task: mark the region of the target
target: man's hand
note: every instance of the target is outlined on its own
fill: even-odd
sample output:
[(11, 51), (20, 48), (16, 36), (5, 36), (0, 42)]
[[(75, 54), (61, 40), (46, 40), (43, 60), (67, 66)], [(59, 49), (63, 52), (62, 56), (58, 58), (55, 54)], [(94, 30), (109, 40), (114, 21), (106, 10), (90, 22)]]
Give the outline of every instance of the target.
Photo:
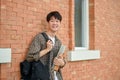
[(47, 48), (41, 51), (40, 50), (39, 56), (41, 57), (46, 54), (50, 51), (52, 50), (53, 46), (53, 44), (51, 40), (48, 40), (47, 43)]
[(52, 50), (53, 46), (53, 44), (51, 40), (48, 40), (47, 42), (47, 46), (46, 50), (48, 50), (48, 52)]
[(54, 65), (61, 66), (63, 66), (65, 64), (62, 56), (58, 56), (60, 57), (55, 57), (54, 61)]

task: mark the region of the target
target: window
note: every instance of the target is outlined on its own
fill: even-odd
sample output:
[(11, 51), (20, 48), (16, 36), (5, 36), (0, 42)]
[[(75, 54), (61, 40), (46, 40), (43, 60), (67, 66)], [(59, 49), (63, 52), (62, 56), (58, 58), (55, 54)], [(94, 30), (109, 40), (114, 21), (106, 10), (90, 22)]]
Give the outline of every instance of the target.
[(89, 50), (89, 5), (88, 7), (89, 3), (89, 0), (74, 0), (74, 8), (73, 6), (74, 10), (74, 15), (75, 13), (74, 17), (73, 17), (75, 21), (74, 22), (75, 30), (74, 28), (75, 32), (75, 50), (69, 51), (68, 58), (69, 61), (73, 61), (86, 60), (100, 59), (100, 50)]
[(74, 8), (75, 13), (74, 17), (75, 23), (74, 21), (75, 29), (75, 49), (88, 49), (89, 47), (89, 5), (88, 7), (89, 3), (88, 0), (74, 0), (75, 2), (74, 1), (75, 5), (75, 10)]

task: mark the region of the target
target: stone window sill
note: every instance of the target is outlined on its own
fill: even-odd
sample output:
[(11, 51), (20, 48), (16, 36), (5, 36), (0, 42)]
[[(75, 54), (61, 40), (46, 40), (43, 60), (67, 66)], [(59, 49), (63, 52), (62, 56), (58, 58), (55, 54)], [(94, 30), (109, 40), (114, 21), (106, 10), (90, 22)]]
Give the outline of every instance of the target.
[(11, 61), (11, 48), (0, 48), (0, 63), (10, 63)]
[(68, 61), (76, 61), (87, 60), (100, 59), (100, 51), (98, 50), (76, 50), (74, 51), (70, 51), (68, 54)]

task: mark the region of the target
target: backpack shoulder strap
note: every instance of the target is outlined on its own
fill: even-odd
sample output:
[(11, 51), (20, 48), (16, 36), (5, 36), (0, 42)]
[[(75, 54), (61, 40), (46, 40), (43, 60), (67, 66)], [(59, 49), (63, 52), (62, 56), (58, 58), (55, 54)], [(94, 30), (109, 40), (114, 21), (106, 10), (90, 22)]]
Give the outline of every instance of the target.
[[(46, 43), (49, 39), (50, 41), (50, 39), (46, 33), (44, 32), (40, 33), (42, 34), (46, 41)], [(49, 53), (48, 55), (48, 59), (50, 60), (50, 53), (52, 51), (47, 52)], [(50, 64), (50, 62), (49, 61), (46, 63)]]
[(40, 33), (42, 34), (46, 41), (46, 43), (49, 39), (50, 40), (48, 36), (45, 32)]

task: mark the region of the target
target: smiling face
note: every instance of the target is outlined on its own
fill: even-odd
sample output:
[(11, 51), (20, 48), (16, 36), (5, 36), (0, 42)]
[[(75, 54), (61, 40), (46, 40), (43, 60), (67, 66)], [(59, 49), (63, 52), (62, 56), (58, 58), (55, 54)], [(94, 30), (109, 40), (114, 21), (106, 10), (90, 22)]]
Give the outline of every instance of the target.
[(61, 20), (59, 20), (53, 16), (49, 19), (51, 20), (48, 22), (49, 26), (49, 30), (52, 32), (55, 32), (59, 30), (61, 22), (59, 21)]

